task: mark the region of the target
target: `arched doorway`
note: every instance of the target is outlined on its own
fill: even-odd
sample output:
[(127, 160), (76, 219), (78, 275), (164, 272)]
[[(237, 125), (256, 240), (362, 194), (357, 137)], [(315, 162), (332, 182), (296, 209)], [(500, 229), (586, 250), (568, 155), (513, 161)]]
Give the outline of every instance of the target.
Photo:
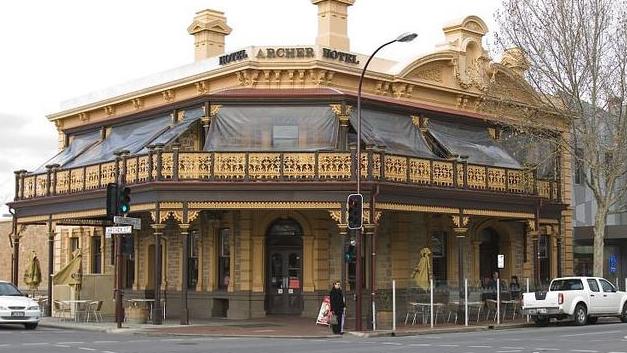
[(275, 220), (269, 227), (266, 234), (266, 252), (267, 256), (266, 265), (266, 313), (271, 314), (299, 314), (303, 311), (302, 283), (303, 231), (299, 223), (290, 218)]
[(491, 280), (493, 273), (498, 271), (497, 264), (497, 258), (500, 250), (498, 233), (492, 228), (484, 228), (480, 234), (480, 278), (483, 284), (487, 276)]

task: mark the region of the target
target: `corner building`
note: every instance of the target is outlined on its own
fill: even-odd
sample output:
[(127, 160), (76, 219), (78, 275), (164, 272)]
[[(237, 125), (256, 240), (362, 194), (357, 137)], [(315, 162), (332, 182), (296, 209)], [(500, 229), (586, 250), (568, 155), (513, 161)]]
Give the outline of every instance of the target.
[[(124, 240), (125, 298), (153, 298), (157, 291), (165, 302), (169, 319), (186, 314), (180, 297), (187, 291), (190, 318), (257, 318), (273, 314), (289, 314), (315, 318), (332, 281), (341, 280), (347, 293), (349, 321), (354, 312), (355, 260), (351, 254), (354, 235), (346, 226), (346, 196), (356, 190), (356, 168), (360, 168), (365, 203), (363, 236), (364, 322), (370, 314), (370, 293), (374, 291), (379, 323), (390, 323), (392, 279), (398, 282), (400, 311), (418, 288), (412, 275), (424, 247), (432, 251), (430, 275), (437, 288), (458, 289), (460, 267), (472, 288), (480, 288), (483, 281), (497, 271), (504, 280), (529, 278), (533, 289), (555, 276), (572, 274), (572, 226), (570, 160), (566, 151), (553, 151), (508, 127), (534, 110), (555, 136), (568, 133), (567, 120), (544, 112), (539, 99), (522, 78), (527, 65), (517, 49), (506, 52), (501, 62), (493, 62), (481, 45), (488, 28), (481, 19), (472, 15), (444, 26), (445, 43), (429, 54), (405, 64), (374, 58), (365, 75), (362, 98), (361, 161), (356, 161), (356, 101), (359, 76), (369, 56), (351, 52), (347, 35), (347, 9), (355, 0), (311, 0), (318, 7), (319, 33), (314, 46), (249, 47), (225, 54), (224, 39), (231, 31), (223, 13), (211, 10), (199, 11), (187, 31), (195, 37), (195, 63), (69, 102), (63, 110), (47, 117), (59, 130), (60, 152), (36, 171), (16, 171), (16, 197), (10, 205), (16, 210), (18, 224), (48, 224), (47, 240), (53, 259), (50, 271), (55, 272), (80, 248), (83, 258), (82, 297), (110, 296), (113, 285), (113, 243), (106, 235), (105, 185), (122, 178), (132, 190), (131, 217), (141, 218), (143, 228)], [(503, 268), (497, 268), (497, 255), (504, 255)]]

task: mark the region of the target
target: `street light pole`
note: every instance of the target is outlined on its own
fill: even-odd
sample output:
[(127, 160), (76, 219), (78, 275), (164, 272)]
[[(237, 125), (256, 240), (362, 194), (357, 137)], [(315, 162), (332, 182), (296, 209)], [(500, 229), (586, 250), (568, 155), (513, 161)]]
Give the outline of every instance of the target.
[[(385, 43), (377, 48), (368, 58), (362, 70), (359, 81), (357, 95), (357, 138), (356, 161), (356, 193), (361, 194), (361, 94), (364, 76), (371, 61), (380, 50), (386, 46), (396, 42), (407, 42), (411, 41), (417, 37), (417, 33), (404, 33), (395, 39)], [(360, 228), (355, 230), (356, 242), (356, 277), (355, 300), (356, 307), (355, 314), (355, 327), (356, 331), (362, 331), (362, 290), (363, 285), (362, 270), (362, 243), (361, 241), (362, 229)]]

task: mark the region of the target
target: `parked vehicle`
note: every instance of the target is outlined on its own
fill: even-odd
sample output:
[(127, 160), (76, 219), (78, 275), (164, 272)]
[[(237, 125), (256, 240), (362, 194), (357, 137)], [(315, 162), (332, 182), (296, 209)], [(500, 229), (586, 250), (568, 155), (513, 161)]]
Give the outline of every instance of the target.
[(23, 324), (26, 329), (35, 329), (40, 321), (41, 313), (38, 303), (22, 294), (11, 282), (0, 281), (0, 324)]
[(537, 325), (542, 326), (547, 325), (552, 317), (560, 320), (574, 320), (576, 325), (595, 324), (599, 317), (618, 317), (627, 324), (627, 292), (618, 291), (612, 283), (603, 278), (593, 277), (565, 277), (552, 280), (548, 291), (539, 291), (532, 293), (523, 293), (522, 313), (530, 316)]

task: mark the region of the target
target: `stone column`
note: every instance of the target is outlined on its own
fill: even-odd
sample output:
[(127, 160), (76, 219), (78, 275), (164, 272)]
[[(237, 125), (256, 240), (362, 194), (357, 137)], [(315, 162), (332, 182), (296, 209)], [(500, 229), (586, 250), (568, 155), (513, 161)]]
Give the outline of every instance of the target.
[(463, 305), (465, 296), (464, 287), (464, 281), (465, 277), (464, 268), (464, 250), (468, 228), (464, 227), (454, 227), (453, 230), (456, 236), (458, 249), (458, 280), (459, 302), (457, 314), (458, 319), (457, 322), (463, 325), (465, 322), (465, 310)]
[(161, 236), (163, 235), (163, 231), (165, 227), (165, 224), (157, 224), (159, 223), (150, 225), (154, 231), (155, 242), (154, 271), (154, 299), (155, 301), (153, 307), (152, 316), (152, 320), (154, 325), (158, 325), (162, 324), (163, 314), (161, 308), (161, 283), (162, 275), (161, 242)]
[(182, 267), (181, 300), (181, 304), (180, 325), (189, 325), (188, 293), (189, 269), (189, 230), (190, 224), (185, 223), (183, 224), (179, 224), (180, 232), (182, 239), (182, 250), (183, 254), (182, 259)]
[(313, 260), (314, 250), (313, 246), (314, 242), (314, 237), (311, 235), (304, 235), (303, 238), (303, 292), (314, 292)]
[(264, 239), (265, 239), (263, 235), (256, 235), (252, 237), (252, 242), (253, 246), (252, 251), (252, 292), (264, 292), (264, 283), (263, 279), (264, 275)]

